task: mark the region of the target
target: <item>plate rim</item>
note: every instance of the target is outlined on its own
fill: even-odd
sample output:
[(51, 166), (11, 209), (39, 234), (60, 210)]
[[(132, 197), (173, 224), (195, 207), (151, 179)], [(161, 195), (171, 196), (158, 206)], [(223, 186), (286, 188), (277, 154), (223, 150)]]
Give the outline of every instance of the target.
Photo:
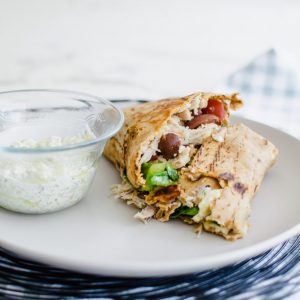
[(159, 261), (158, 266), (152, 262), (123, 262), (122, 265), (118, 264), (104, 264), (100, 267), (97, 265), (85, 264), (77, 261), (75, 262), (71, 259), (59, 258), (49, 255), (42, 254), (31, 250), (24, 249), (19, 246), (9, 243), (1, 241), (1, 247), (9, 251), (14, 253), (19, 257), (38, 262), (53, 267), (81, 273), (91, 274), (101, 276), (112, 276), (132, 278), (141, 278), (183, 275), (193, 273), (205, 271), (211, 269), (224, 267), (256, 256), (299, 234), (300, 232), (300, 223), (295, 226), (274, 237), (247, 247), (229, 252), (224, 254), (218, 254), (196, 258), (180, 260), (181, 261), (173, 260), (166, 262)]

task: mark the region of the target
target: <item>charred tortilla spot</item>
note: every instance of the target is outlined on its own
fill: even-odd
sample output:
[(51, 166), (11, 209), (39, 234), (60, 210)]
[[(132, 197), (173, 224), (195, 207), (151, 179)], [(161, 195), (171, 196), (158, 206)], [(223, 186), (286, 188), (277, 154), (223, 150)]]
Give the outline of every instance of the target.
[(133, 126), (129, 128), (128, 131), (128, 135), (131, 140), (135, 138), (138, 134), (139, 130), (138, 130), (137, 126)]
[[(172, 203), (175, 205), (177, 203), (176, 199), (179, 197), (180, 193), (178, 186), (175, 185), (163, 188), (162, 188), (156, 191), (153, 195), (153, 192), (146, 196), (145, 201), (148, 205), (152, 205), (154, 204), (162, 210), (162, 206), (166, 206), (166, 207), (173, 202), (176, 201), (176, 203)], [(180, 205), (179, 201), (178, 204)]]
[(243, 186), (245, 185), (239, 182), (236, 182), (234, 185), (234, 189), (239, 193), (242, 195), (244, 194), (247, 189), (247, 187)]
[(234, 180), (234, 175), (229, 172), (223, 172), (225, 173), (221, 173), (219, 176), (219, 178), (225, 180), (229, 181)]
[(155, 196), (157, 196), (170, 193), (177, 191), (177, 185), (173, 185), (165, 187), (164, 187), (160, 189), (157, 192), (156, 190)]

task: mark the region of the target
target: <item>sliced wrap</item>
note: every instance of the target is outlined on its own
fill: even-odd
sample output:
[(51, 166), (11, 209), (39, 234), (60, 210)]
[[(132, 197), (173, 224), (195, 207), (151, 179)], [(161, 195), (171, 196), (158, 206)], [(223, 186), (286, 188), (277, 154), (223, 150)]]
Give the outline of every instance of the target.
[(125, 110), (125, 124), (119, 133), (108, 141), (104, 151), (105, 156), (112, 161), (120, 172), (123, 179), (123, 183), (114, 187), (113, 192), (129, 204), (133, 204), (142, 210), (134, 216), (143, 221), (154, 218), (164, 222), (177, 217), (190, 224), (198, 224), (198, 230), (203, 226), (205, 230), (221, 235), (228, 239), (235, 239), (243, 237), (247, 231), (250, 208), (250, 202), (260, 185), (266, 171), (275, 161), (277, 154), (276, 148), (269, 142), (242, 124), (228, 127), (229, 110), (239, 108), (243, 103), (236, 94), (227, 96), (208, 93), (197, 93), (183, 98), (167, 99), (135, 106)]

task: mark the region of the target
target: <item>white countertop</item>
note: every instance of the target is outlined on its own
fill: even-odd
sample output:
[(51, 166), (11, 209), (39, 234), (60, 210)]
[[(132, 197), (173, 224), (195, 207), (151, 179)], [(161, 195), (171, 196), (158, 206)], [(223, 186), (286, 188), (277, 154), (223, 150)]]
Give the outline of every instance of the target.
[(295, 0), (279, 1), (260, 1), (216, 0), (208, 1), (186, 0), (157, 0), (147, 1), (129, 0), (125, 1), (117, 0), (106, 1), (98, 0), (68, 0), (34, 1), (2, 0), (0, 4), (0, 35), (1, 39), (0, 74), (0, 90), (45, 87), (70, 89), (93, 93), (107, 98), (126, 97), (157, 98), (176, 95), (182, 95), (201, 90), (210, 90), (230, 73), (270, 47), (284, 48), (300, 57), (300, 40), (298, 36), (300, 25), (300, 2)]

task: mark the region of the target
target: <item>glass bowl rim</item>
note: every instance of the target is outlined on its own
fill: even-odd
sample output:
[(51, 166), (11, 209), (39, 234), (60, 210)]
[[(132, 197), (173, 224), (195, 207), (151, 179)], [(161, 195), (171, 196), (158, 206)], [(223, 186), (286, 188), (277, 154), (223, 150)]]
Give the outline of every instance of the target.
[(3, 91), (0, 92), (0, 96), (4, 94), (20, 93), (33, 92), (38, 92), (67, 94), (74, 94), (91, 98), (92, 99), (99, 103), (102, 103), (114, 109), (118, 114), (118, 121), (113, 130), (107, 132), (100, 136), (90, 140), (74, 144), (55, 147), (31, 148), (20, 148), (5, 146), (0, 146), (0, 153), (8, 153), (31, 154), (39, 154), (57, 152), (65, 151), (70, 150), (74, 150), (91, 146), (99, 143), (106, 140), (116, 134), (121, 128), (124, 123), (124, 116), (123, 112), (108, 100), (102, 98), (88, 93), (62, 89), (48, 89), (22, 89)]

